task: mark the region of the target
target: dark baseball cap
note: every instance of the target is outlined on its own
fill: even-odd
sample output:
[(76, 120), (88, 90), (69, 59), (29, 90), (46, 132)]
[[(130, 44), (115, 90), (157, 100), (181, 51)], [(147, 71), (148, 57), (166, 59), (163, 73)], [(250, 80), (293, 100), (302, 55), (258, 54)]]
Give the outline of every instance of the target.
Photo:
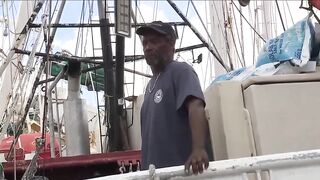
[(147, 33), (154, 32), (164, 35), (168, 35), (169, 36), (174, 40), (176, 40), (176, 35), (174, 30), (171, 25), (167, 24), (169, 23), (164, 23), (161, 21), (154, 21), (150, 23), (148, 23), (140, 27), (136, 30), (136, 32), (138, 35), (142, 35), (142, 36)]

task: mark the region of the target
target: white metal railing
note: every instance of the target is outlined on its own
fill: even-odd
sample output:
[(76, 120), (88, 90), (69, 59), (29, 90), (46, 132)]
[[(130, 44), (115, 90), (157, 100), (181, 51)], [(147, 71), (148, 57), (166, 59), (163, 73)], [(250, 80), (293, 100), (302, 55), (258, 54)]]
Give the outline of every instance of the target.
[(124, 179), (131, 180), (152, 179), (150, 180), (167, 179), (175, 180), (182, 179), (203, 179), (226, 180), (299, 180), (320, 180), (320, 148), (319, 150), (315, 150), (276, 154), (243, 158), (209, 162), (209, 168), (200, 175), (193, 175), (187, 174), (184, 170), (184, 166), (179, 166), (157, 169), (152, 169), (144, 171), (134, 172), (97, 178), (94, 180), (107, 180)]

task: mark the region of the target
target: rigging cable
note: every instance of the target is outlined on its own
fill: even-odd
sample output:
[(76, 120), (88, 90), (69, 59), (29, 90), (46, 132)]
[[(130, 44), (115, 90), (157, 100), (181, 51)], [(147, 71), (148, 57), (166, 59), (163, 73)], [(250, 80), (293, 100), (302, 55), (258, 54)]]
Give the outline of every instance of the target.
[(234, 1), (233, 0), (231, 1), (232, 3), (236, 8), (240, 14), (251, 28), (260, 38), (265, 44), (266, 42), (266, 41), (255, 29), (249, 22), (244, 15), (240, 12), (239, 8), (235, 5)]
[[(83, 32), (83, 28), (80, 29), (80, 26), (78, 29), (77, 40), (75, 50), (74, 55), (78, 55), (78, 53), (79, 47), (80, 49), (80, 57), (82, 52), (81, 48), (79, 46), (79, 44), (81, 44), (80, 46), (82, 46), (82, 38), (83, 34), (82, 34)], [(83, 0), (82, 3), (81, 10), (80, 19), (80, 23), (83, 23), (84, 21), (84, 16), (85, 4), (85, 0)]]
[[(27, 92), (25, 90), (24, 96), (23, 94), (22, 103), (20, 104), (25, 104), (26, 96)], [(56, 2), (54, 10), (52, 14), (51, 19), (53, 18), (54, 14), (54, 13), (56, 10), (58, 2)], [(27, 38), (26, 42), (28, 42), (31, 32), (29, 29)], [(24, 48), (22, 49), (26, 50), (27, 48), (27, 43), (26, 43)], [(30, 76), (27, 77), (27, 82), (29, 82)], [(22, 88), (26, 88), (27, 90), (27, 87), (22, 86)], [(33, 45), (35, 44), (31, 44), (31, 47), (35, 46)], [(21, 109), (20, 112), (21, 114), (21, 111), (24, 109)], [(36, 63), (34, 63), (35, 65), (33, 66), (36, 66)], [(41, 48), (42, 50), (42, 45)], [(29, 72), (30, 74), (30, 69)], [(38, 44), (37, 45), (38, 47)]]
[[(24, 125), (25, 120), (28, 113), (29, 107), (30, 109), (30, 104), (33, 98), (34, 93), (31, 93), (31, 96), (29, 98), (26, 106), (25, 109), (23, 116), (21, 119), (21, 120), (18, 125), (16, 129), (15, 127), (17, 133), (14, 140), (11, 144), (9, 151), (7, 155), (7, 157), (10, 157), (12, 153), (12, 151), (17, 142), (18, 137), (19, 139), (20, 131), (22, 130), (22, 126)], [(34, 14), (37, 14), (39, 9), (41, 8), (43, 3), (41, 2), (43, 1), (39, 2), (38, 2), (37, 6), (34, 12), (36, 13)], [(34, 90), (31, 92), (34, 92), (36, 88), (31, 89)], [(34, 83), (34, 87), (36, 87), (36, 83)], [(39, 76), (37, 76), (39, 79), (40, 74)]]
[[(19, 58), (23, 56), (19, 55), (17, 56), (16, 57), (11, 59), (10, 66), (9, 65), (10, 69), (10, 72), (11, 76), (10, 74), (11, 88), (11, 94), (12, 96), (10, 96), (7, 104), (8, 106), (10, 102), (10, 98), (11, 100), (14, 94), (17, 94), (17, 92), (13, 90), (16, 88), (13, 86), (17, 80), (19, 76), (19, 69), (16, 64), (13, 63), (15, 62), (11, 61)], [(13, 5), (14, 4), (12, 1), (10, 8), (12, 11), (13, 16), (14, 18), (14, 14)], [(12, 71), (14, 65), (16, 70), (15, 71), (15, 74), (13, 74), (13, 69)], [(8, 19), (10, 18), (9, 15), (9, 10), (7, 9), (8, 11), (7, 10)], [(13, 108), (17, 106), (12, 107), (11, 105), (11, 108)], [(7, 122), (2, 122), (3, 124)], [(10, 120), (6, 121), (9, 122), (10, 122)], [(15, 111), (14, 111), (15, 113), (17, 112)], [(8, 6), (6, 6), (7, 7), (8, 9)], [(7, 3), (5, 4), (7, 5)], [(17, 62), (19, 62), (18, 60)], [(5, 130), (4, 128), (3, 130)], [(11, 111), (12, 113), (12, 110)], [(14, 150), (15, 152), (15, 149)]]
[[(246, 67), (246, 65), (243, 48), (244, 44), (241, 44), (240, 36), (239, 33), (238, 24), (236, 19), (237, 19), (235, 15), (234, 8), (232, 5), (232, 11), (233, 17), (235, 24), (236, 31), (237, 35), (237, 39), (239, 44), (241, 53), (242, 61), (243, 64), (241, 65), (244, 67)], [(233, 33), (232, 31), (232, 33), (233, 41), (235, 46), (237, 51), (238, 51), (237, 48), (238, 49), (236, 45), (236, 43), (234, 39), (235, 39)], [(240, 56), (238, 52), (237, 53), (239, 57), (240, 63), (241, 61)]]
[[(208, 60), (207, 58), (204, 75), (204, 78), (203, 85), (204, 83), (203, 87), (206, 87), (206, 84), (207, 74), (209, 66), (208, 65), (210, 60), (211, 62), (211, 59), (209, 59), (210, 56), (208, 54)], [(205, 15), (206, 29), (208, 29), (208, 23), (209, 25), (208, 20), (208, 15), (207, 4), (207, 0), (205, 0)]]
[[(179, 58), (183, 60), (183, 62), (185, 62), (189, 64), (191, 66), (193, 66), (192, 62), (193, 60), (183, 58), (180, 54), (180, 52), (178, 52), (177, 57), (178, 60)], [(185, 27), (187, 26), (183, 26), (183, 29), (181, 35), (180, 41), (179, 48), (181, 48), (185, 33)], [(190, 3), (191, 1), (192, 3), (192, 0), (188, 0), (188, 2), (186, 12), (184, 16), (187, 17), (189, 13)], [(191, 51), (192, 55), (192, 59), (194, 57), (193, 52), (194, 51)]]
[[(257, 43), (257, 46), (256, 44), (257, 38), (256, 40), (257, 35), (254, 33), (252, 33), (253, 35), (252, 50), (253, 48), (252, 59), (252, 64), (255, 64), (255, 59), (256, 47), (257, 47), (258, 50), (259, 48), (259, 43)], [(255, 3), (254, 12), (254, 28), (257, 28), (257, 23), (258, 25), (257, 21), (259, 20), (258, 15), (259, 15), (258, 12), (259, 8), (258, 7), (257, 2)], [(252, 18), (251, 9), (249, 4), (250, 17)], [(259, 29), (259, 24), (258, 27)]]
[[(230, 26), (231, 24), (230, 29), (231, 35), (234, 46), (238, 59), (238, 60), (242, 67), (245, 67), (244, 59), (241, 59), (240, 57), (239, 50), (238, 50), (234, 34), (233, 28), (232, 24), (233, 26), (233, 21), (231, 20), (233, 20), (230, 14), (233, 14), (233, 16), (234, 16), (233, 12), (235, 11), (232, 11), (231, 13), (231, 7), (232, 9), (233, 10), (233, 8), (230, 2), (230, 7), (228, 7), (228, 11), (227, 12), (228, 16), (230, 19)], [(234, 19), (235, 25), (237, 30), (237, 28), (236, 19)], [(226, 4), (227, 6), (227, 3)], [(239, 45), (240, 47), (240, 44)]]
[[(240, 56), (237, 46), (235, 39), (233, 29), (232, 22), (231, 20), (231, 25), (230, 30), (233, 44), (234, 44), (235, 49), (238, 59), (238, 60), (242, 67), (245, 67), (244, 59), (241, 59)], [(235, 26), (237, 27), (236, 20), (235, 22)], [(231, 19), (230, 15), (228, 15), (230, 18)]]
[(286, 11), (284, 2), (282, 2), (282, 8), (284, 12), (284, 19), (286, 20), (285, 23), (285, 24), (288, 29), (289, 25), (288, 27), (287, 15), (287, 12)]
[[(182, 42), (184, 37), (185, 27), (186, 26), (181, 27), (183, 28), (182, 31), (180, 41), (179, 48), (183, 47), (182, 46)], [(187, 17), (188, 13), (190, 5), (190, 0), (188, 0), (188, 2), (186, 11), (186, 15)], [(178, 56), (180, 53), (181, 52), (178, 52)]]
[[(210, 70), (210, 77), (212, 77), (212, 60), (210, 54), (210, 52), (208, 52), (207, 55), (207, 59), (205, 67), (206, 67), (205, 69), (204, 76), (203, 87), (206, 87), (206, 83), (208, 78), (208, 67)], [(210, 6), (209, 1), (205, 0), (205, 15), (206, 29), (209, 29), (209, 24), (212, 28), (212, 25), (208, 19), (208, 7), (206, 6)], [(211, 79), (209, 79), (209, 84), (210, 86)], [(207, 37), (207, 41), (209, 41), (209, 37)], [(210, 10), (209, 12), (211, 12)], [(210, 62), (210, 66), (209, 64)]]
[[(86, 48), (87, 49), (89, 32), (89, 28), (85, 28), (86, 32), (84, 43), (83, 47), (81, 47), (81, 57), (85, 57), (89, 56), (87, 54)], [(85, 76), (84, 85), (87, 86), (87, 81), (93, 83), (91, 72), (90, 70)], [(88, 25), (90, 22), (91, 24), (91, 13), (92, 15), (91, 10), (90, 1), (86, 1), (88, 2), (88, 6), (89, 16), (87, 20)], [(87, 67), (90, 68), (90, 63), (89, 64), (88, 62)], [(94, 90), (95, 92), (95, 89), (92, 83), (93, 92)], [(82, 54), (82, 50), (83, 48), (83, 52)], [(88, 80), (89, 79), (91, 80)]]
[[(271, 4), (271, 11), (270, 15), (271, 13), (271, 17), (272, 23), (271, 21), (272, 30), (274, 30), (274, 34), (273, 34), (272, 33), (270, 38), (274, 37), (272, 36), (275, 35), (279, 34), (278, 33), (277, 22), (277, 17), (275, 16), (276, 12), (274, 12), (275, 10), (276, 9), (272, 6), (276, 6), (273, 4)], [(284, 23), (283, 26), (285, 29)]]
[(209, 33), (204, 24), (200, 15), (199, 14), (199, 13), (196, 8), (193, 2), (193, 0), (191, 0), (191, 2), (196, 13), (202, 25), (205, 29), (205, 31), (207, 35), (209, 38), (209, 39), (211, 42), (219, 58), (222, 59), (221, 56), (218, 51)]
[[(101, 153), (104, 152), (103, 149), (103, 144), (101, 136), (102, 135), (101, 120), (100, 111), (99, 98), (98, 87), (97, 74), (97, 70), (95, 67), (94, 72), (94, 76), (95, 80), (96, 81), (92, 82), (92, 86), (95, 92), (96, 92), (97, 106), (98, 117), (99, 127), (99, 131), (100, 137), (99, 135), (100, 145), (100, 151)], [(93, 57), (95, 57), (95, 50), (93, 34), (93, 27), (90, 27), (91, 34), (92, 52)], [(91, 10), (89, 14), (89, 21), (92, 22), (93, 6), (94, 0), (92, 0), (91, 3), (91, 7), (90, 7), (90, 3), (89, 5), (90, 8), (88, 8)], [(94, 67), (97, 65), (93, 64)], [(96, 86), (96, 88), (93, 87)], [(88, 2), (89, 4), (90, 2)]]
[[(244, 50), (245, 46), (244, 42), (244, 38), (243, 23), (243, 18), (240, 18), (240, 30), (241, 34), (240, 34), (241, 36), (239, 40), (239, 43), (242, 44), (241, 49), (242, 54), (244, 62), (245, 62)], [(240, 7), (240, 12), (242, 12), (242, 7)], [(234, 8), (232, 5), (233, 9), (233, 11), (234, 11)], [(234, 13), (234, 14), (236, 13), (232, 12)]]
[[(89, 32), (89, 28), (85, 28), (86, 32), (84, 43), (83, 47), (81, 47), (81, 51), (82, 53), (82, 49), (83, 49), (83, 53), (82, 54), (81, 52), (81, 57), (87, 57), (88, 55), (86, 50), (87, 48)], [(91, 71), (89, 71), (85, 76), (84, 85), (87, 86), (87, 81), (89, 81), (88, 78), (90, 79), (91, 83), (93, 82), (92, 79)], [(89, 16), (87, 20), (88, 25), (91, 21), (91, 17), (90, 19), (91, 14), (90, 11), (91, 13), (90, 1), (86, 1), (88, 2), (88, 6)], [(87, 67), (90, 68), (90, 64), (87, 64)], [(94, 90), (94, 86), (92, 86), (93, 88), (93, 92)]]
[[(9, 12), (8, 5), (8, 1), (5, 1), (5, 8), (7, 17), (5, 23), (6, 21), (6, 25), (9, 31), (11, 32), (10, 29), (10, 21)], [(9, 43), (9, 47), (11, 47), (11, 37), (10, 32), (8, 38)]]
[[(132, 8), (131, 10), (132, 14), (132, 16), (131, 16), (134, 22), (135, 27), (134, 32), (137, 30), (137, 12), (139, 11), (140, 14), (143, 21), (144, 21), (143, 17), (139, 9), (138, 5), (137, 0), (135, 0), (135, 10), (134, 12)], [(134, 97), (135, 93), (135, 83), (136, 77), (134, 72), (132, 75), (133, 80), (132, 83), (132, 97)], [(129, 128), (133, 125), (134, 115), (133, 111), (135, 107), (135, 103), (132, 103), (131, 119), (131, 123), (129, 124), (127, 128)], [(134, 44), (134, 50), (133, 48), (134, 54), (134, 60), (136, 56), (136, 48), (137, 38), (137, 34), (135, 32), (134, 38), (133, 42)], [(136, 71), (136, 61), (133, 61), (133, 70)]]
[[(199, 14), (195, 5), (193, 1), (191, 0), (192, 5), (194, 10), (198, 16), (201, 23), (205, 30), (207, 30), (207, 20), (206, 23), (203, 22)], [(201, 77), (205, 76), (204, 72), (206, 72), (203, 69), (203, 63), (200, 65), (199, 61), (198, 64), (199, 64), (201, 71), (200, 70), (201, 74)], [(194, 52), (195, 51), (191, 50), (192, 56), (192, 66), (194, 65), (193, 63), (195, 60), (194, 56)], [(205, 83), (205, 81), (202, 82), (202, 87), (204, 87)], [(210, 36), (207, 36), (206, 41), (208, 41)], [(206, 65), (206, 69), (208, 68)], [(206, 3), (205, 1), (204, 3)], [(205, 12), (206, 14), (206, 11)], [(187, 15), (186, 16), (187, 18)]]
[[(26, 98), (25, 100), (25, 98), (27, 91), (24, 91), (24, 94), (21, 94), (20, 99), (21, 99), (21, 103), (22, 105), (19, 110), (17, 110), (14, 112), (18, 111), (18, 114), (23, 114), (23, 110), (22, 106), (24, 106)], [(25, 85), (19, 85), (22, 83), (18, 83), (18, 86), (14, 88), (16, 89), (15, 92), (16, 95), (10, 96), (10, 100), (11, 99), (16, 96), (20, 88), (20, 91), (23, 91), (24, 89), (28, 89), (27, 86), (29, 84)], [(18, 102), (17, 101), (13, 99), (10, 107), (9, 103), (8, 101), (7, 107), (12, 108), (17, 107), (14, 105)], [(6, 118), (8, 122), (12, 115), (13, 114), (9, 112), (13, 110), (8, 109), (9, 113)], [(19, 71), (17, 71), (14, 80), (14, 84), (18, 81), (18, 77)], [(26, 42), (29, 42), (28, 41), (31, 35), (30, 36), (31, 32), (32, 31), (28, 31), (27, 33)], [(16, 55), (16, 57), (11, 59), (12, 60), (17, 59), (21, 57), (22, 57), (21, 53), (20, 55)], [(26, 43), (25, 42), (23, 49), (25, 50), (27, 47), (27, 43)], [(11, 60), (11, 64), (15, 66), (16, 66), (17, 69), (20, 69), (14, 64)], [(22, 73), (22, 76), (26, 75), (24, 74), (26, 73)], [(21, 79), (20, 81), (22, 81)], [(28, 80), (26, 81), (28, 82)], [(23, 84), (25, 84), (24, 82)]]
[[(212, 71), (213, 67), (212, 69), (214, 61), (215, 60), (213, 60), (211, 55), (210, 52), (206, 52), (209, 54), (207, 55), (209, 58), (210, 67), (209, 65), (210, 69), (209, 67), (210, 72), (209, 75), (210, 73), (209, 82), (212, 82), (215, 77), (213, 74), (213, 69)], [(212, 27), (212, 23), (210, 20), (211, 25), (210, 23), (211, 27)], [(209, 5), (210, 3), (209, 2), (211, 1), (208, 0)]]
[[(269, 29), (270, 28), (272, 27), (267, 26), (267, 22), (271, 22), (271, 20), (268, 20), (266, 19), (267, 15), (271, 15), (270, 9), (268, 13), (267, 11), (267, 8), (265, 7), (267, 7), (265, 3), (268, 3), (263, 1), (262, 4), (263, 7), (262, 12), (264, 13), (262, 19), (263, 17), (264, 22), (264, 26), (261, 28), (264, 29), (266, 33), (265, 32), (265, 37), (268, 39), (270, 39), (269, 35), (271, 35)], [(259, 28), (259, 25), (258, 26)]]
[[(13, 155), (14, 171), (14, 180), (18, 179), (17, 178), (17, 170), (16, 172), (17, 168), (16, 155), (16, 148), (14, 148), (13, 151)], [(11, 94), (15, 93), (13, 91), (13, 85), (14, 81), (13, 83), (12, 67), (12, 63), (11, 62), (9, 67), (10, 69), (10, 82), (11, 90), (10, 88)], [(16, 137), (16, 128), (13, 128), (13, 136)], [(13, 124), (15, 124), (15, 116), (13, 116)], [(9, 14), (7, 10), (8, 18), (9, 20)]]
[[(100, 148), (101, 153), (105, 152), (103, 150), (102, 132), (101, 121), (100, 111), (99, 98), (99, 94), (97, 89), (99, 88), (97, 80), (97, 70), (95, 67), (94, 72), (94, 74), (95, 80), (96, 81), (92, 82), (93, 89), (95, 90), (96, 94), (97, 109), (98, 115), (99, 128), (99, 132), (100, 136), (99, 135), (100, 145), (101, 150)], [(95, 57), (95, 46), (93, 34), (93, 27), (90, 27), (91, 33), (92, 52), (93, 57)], [(93, 12), (92, 12), (90, 14), (89, 12), (89, 17), (90, 23), (92, 20), (92, 16)], [(91, 8), (89, 9), (93, 10), (93, 6), (94, 0), (92, 0)], [(93, 64), (94, 67), (97, 65)], [(94, 83), (95, 85), (96, 88), (94, 88)]]
[(226, 71), (230, 71), (230, 68), (225, 64), (221, 58), (219, 58), (217, 54), (212, 47), (212, 46), (209, 45), (198, 31), (190, 22), (182, 13), (175, 3), (174, 4), (172, 0), (167, 0), (167, 1), (170, 5), (183, 20), (189, 27), (193, 32), (199, 39), (203, 44), (205, 44), (208, 49), (211, 53), (221, 65), (222, 67), (226, 69)]
[[(81, 31), (82, 36), (81, 40), (80, 55), (81, 57), (85, 57), (86, 56), (86, 52), (85, 50), (86, 48), (85, 49), (87, 42), (87, 34), (85, 37), (84, 34), (85, 34), (84, 31), (87, 30), (87, 31), (86, 31), (88, 35), (88, 32), (87, 28), (81, 28), (82, 33)], [(86, 22), (85, 21), (85, 20), (86, 12), (85, 14), (87, 7), (85, 2), (87, 1), (84, 1), (83, 6), (84, 4), (83, 12), (82, 23)]]
[[(238, 60), (242, 67), (245, 67), (244, 60), (245, 59), (241, 60), (237, 46), (235, 39), (233, 30), (233, 26), (231, 25), (233, 25), (232, 18), (230, 14), (232, 14), (231, 10), (230, 8), (234, 9), (233, 8), (231, 4), (231, 7), (230, 7), (227, 6), (227, 2), (225, 2), (226, 6), (226, 9), (228, 9), (227, 14), (228, 18), (228, 22), (230, 25), (230, 30), (232, 39), (235, 49), (236, 53), (238, 57)], [(235, 20), (235, 25), (237, 30), (237, 25)], [(230, 52), (230, 49), (229, 50)]]
[[(224, 27), (224, 25), (221, 25), (221, 21), (219, 17), (217, 8), (215, 3), (213, 2), (212, 2), (214, 6), (216, 14), (218, 21), (219, 27)], [(222, 29), (221, 30), (221, 34), (225, 40), (226, 38), (227, 40), (227, 38), (224, 33)]]
[(231, 27), (230, 22), (229, 15), (227, 20), (226, 15), (225, 9), (227, 9), (227, 5), (225, 0), (224, 2), (225, 4), (225, 8), (222, 2), (221, 6), (222, 5), (223, 18), (224, 22), (224, 27), (223, 25), (224, 29), (225, 39), (226, 48), (226, 52), (229, 60), (230, 68), (232, 70), (234, 70), (234, 65), (230, 55), (230, 47), (228, 38), (227, 27), (229, 24)]
[[(44, 37), (47, 42), (46, 43), (45, 51), (47, 55), (45, 58), (46, 73), (45, 78), (47, 80), (49, 76), (51, 73), (50, 59), (48, 55), (50, 52), (52, 43), (52, 39), (50, 38), (51, 30), (51, 25), (53, 17), (53, 16), (55, 9), (57, 6), (53, 9), (54, 11), (52, 11), (52, 0), (49, 0), (49, 5), (47, 1), (47, 6), (45, 10), (46, 12), (49, 11), (47, 28), (47, 32)], [(42, 135), (42, 139), (46, 139), (45, 126), (47, 122), (48, 104), (48, 97), (47, 92), (48, 86), (48, 82), (46, 81), (45, 86), (44, 99), (44, 103), (43, 120)], [(47, 9), (48, 7), (49, 9), (49, 10)], [(45, 30), (44, 31), (45, 33)], [(41, 65), (40, 66), (41, 68)]]
[[(14, 171), (14, 179), (16, 180), (17, 178), (17, 168), (16, 153), (16, 148), (14, 148), (13, 151)], [(16, 137), (16, 130), (17, 129), (13, 128), (13, 136)], [(12, 64), (10, 64), (10, 72), (12, 73)], [(11, 85), (13, 84), (12, 78), (12, 74), (11, 75), (11, 79), (10, 77)], [(15, 116), (13, 116), (13, 124), (15, 124)], [(11, 88), (11, 94), (13, 94), (13, 88)]]
[[(14, 1), (13, 1), (10, 6), (11, 12), (12, 10), (12, 15), (13, 19), (12, 17), (13, 23), (13, 28), (16, 29), (16, 25), (15, 18), (16, 20), (15, 15), (16, 13), (14, 11), (15, 5)], [(12, 32), (10, 29), (10, 27), (8, 24), (8, 30), (13, 34), (18, 34), (16, 32)], [(15, 10), (17, 11), (16, 8)], [(8, 17), (9, 20), (9, 15)], [(9, 12), (7, 13), (9, 14)]]
[(293, 19), (291, 11), (287, 0), (286, 1), (287, 8), (289, 12), (291, 18), (292, 24), (296, 24), (295, 23)]
[(153, 13), (153, 19), (152, 17), (153, 21), (157, 18), (158, 10), (158, 0), (157, 0), (154, 2)]
[(145, 22), (145, 21), (141, 12), (140, 8), (138, 6), (137, 8), (137, 3), (136, 3), (136, 7), (135, 7), (139, 13), (142, 20), (142, 22), (146, 23)]
[[(181, 38), (180, 39), (179, 48), (183, 47), (182, 46), (182, 44), (184, 36), (185, 32), (184, 34), (185, 30), (185, 26), (183, 26), (182, 29)], [(188, 15), (190, 4), (190, 0), (188, 0), (188, 2), (186, 12), (186, 17)], [(177, 53), (177, 58), (181, 57), (180, 54), (180, 52)]]

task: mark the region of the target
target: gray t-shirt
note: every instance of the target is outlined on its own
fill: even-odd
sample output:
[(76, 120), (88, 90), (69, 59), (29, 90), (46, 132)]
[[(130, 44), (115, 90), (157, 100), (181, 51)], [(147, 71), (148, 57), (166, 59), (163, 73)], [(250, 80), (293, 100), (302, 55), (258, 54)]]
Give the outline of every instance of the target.
[[(194, 96), (204, 101), (204, 97), (200, 85), (198, 77), (192, 67), (185, 63), (174, 61), (172, 61), (159, 76), (160, 77), (155, 76), (150, 80), (145, 92), (144, 101), (141, 110), (141, 122), (142, 144), (142, 169), (148, 169), (149, 164), (154, 164), (158, 168), (166, 167), (170, 166), (183, 165), (191, 153), (192, 143), (191, 130), (189, 125), (188, 114), (184, 102), (188, 96)], [(153, 90), (150, 93), (149, 90)]]

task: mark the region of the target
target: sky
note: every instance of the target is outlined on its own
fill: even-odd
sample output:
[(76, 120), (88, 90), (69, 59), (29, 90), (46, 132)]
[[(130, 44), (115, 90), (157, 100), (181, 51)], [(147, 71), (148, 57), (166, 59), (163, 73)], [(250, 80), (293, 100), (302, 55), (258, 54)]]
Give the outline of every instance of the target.
[[(189, 51), (175, 55), (175, 59), (179, 61), (183, 61), (193, 66), (198, 74), (203, 91), (207, 88), (215, 77), (213, 57), (208, 52), (206, 48), (202, 48), (193, 51)], [(155, 1), (137, 1), (139, 9), (135, 9), (135, 3), (132, 4), (134, 11), (138, 10), (137, 17), (139, 22), (150, 22), (154, 20), (161, 20), (165, 22), (183, 22), (177, 14), (166, 1)], [(78, 29), (64, 29), (58, 30), (54, 41), (52, 53), (58, 52), (62, 50), (68, 50), (72, 55), (83, 56), (92, 56), (92, 48), (91, 35), (87, 38), (83, 38), (86, 45), (80, 50), (76, 50), (76, 41), (78, 34)], [(300, 1), (279, 1), (284, 18), (289, 19), (286, 22), (286, 27), (290, 27), (292, 24), (287, 5), (290, 9), (293, 20), (296, 22), (304, 17), (308, 13), (304, 10), (299, 9)], [(67, 1), (60, 23), (75, 23), (80, 22), (82, 1), (73, 0), (75, 1)], [(176, 48), (199, 44), (199, 40), (189, 28), (178, 27), (179, 38), (176, 44)], [(212, 22), (212, 17), (208, 14), (209, 10), (214, 11), (215, 6), (209, 6), (209, 1), (202, 1), (194, 0), (194, 4), (197, 10), (210, 33)], [(135, 54), (139, 55), (143, 54), (140, 41), (132, 29), (131, 38), (126, 38), (126, 54), (131, 55)], [(249, 46), (253, 41), (253, 32), (244, 21), (244, 36), (246, 41), (245, 45), (246, 60), (248, 65), (252, 65), (254, 57), (252, 57), (253, 48)], [(186, 16), (208, 42), (210, 41), (199, 18), (191, 3), (189, 3), (189, 10)], [(137, 85), (135, 88), (135, 95), (142, 94), (149, 78), (144, 78), (135, 74), (135, 81)], [(258, 1), (251, 1), (250, 7), (242, 8), (244, 16), (250, 21), (253, 21), (254, 15), (251, 14), (254, 8), (259, 9), (259, 6), (254, 6)], [(137, 71), (143, 72), (148, 74), (152, 74), (150, 69), (143, 60), (136, 62), (135, 67)], [(183, 14), (186, 14), (188, 6), (188, 1), (184, 0), (176, 0), (175, 2)], [(95, 48), (100, 48), (101, 46), (99, 29), (95, 27), (93, 35), (94, 43)], [(276, 11), (272, 12), (277, 20), (276, 22), (277, 30), (274, 35), (279, 35), (282, 31), (279, 19)], [(199, 64), (192, 63), (193, 57), (197, 57), (199, 54), (203, 54), (203, 62)], [(92, 14), (92, 19), (97, 20), (99, 19), (96, 5), (94, 5), (94, 10)], [(133, 82), (133, 74), (125, 72), (127, 82)], [(1, 18), (5, 11), (3, 4), (0, 4), (0, 22), (4, 22)], [(17, 10), (19, 6), (13, 4), (9, 4), (9, 11)], [(125, 68), (133, 69), (133, 63), (126, 63)], [(88, 8), (91, 1), (85, 1), (84, 7)], [(213, 13), (213, 16), (220, 16), (220, 19), (223, 19), (222, 13), (219, 14)], [(131, 87), (126, 87), (127, 94), (131, 94)], [(234, 20), (239, 20), (240, 15), (238, 13)], [(84, 18), (85, 20), (90, 14), (86, 12)], [(95, 55), (102, 55), (98, 51), (94, 51)], [(0, 44), (4, 44), (4, 39), (2, 38)], [(3, 23), (1, 23), (1, 30), (3, 30)], [(218, 43), (217, 46), (224, 47)], [(224, 35), (219, 35), (218, 38), (220, 38)], [(17, 3), (20, 1), (10, 1)], [(234, 4), (238, 5), (237, 0)], [(39, 23), (40, 18), (36, 19)], [(55, 6), (55, 0), (52, 5)], [(40, 11), (43, 12), (45, 8)], [(84, 34), (87, 33), (85, 29)], [(222, 50), (219, 52), (223, 54)], [(1, 48), (5, 49), (2, 45)]]

